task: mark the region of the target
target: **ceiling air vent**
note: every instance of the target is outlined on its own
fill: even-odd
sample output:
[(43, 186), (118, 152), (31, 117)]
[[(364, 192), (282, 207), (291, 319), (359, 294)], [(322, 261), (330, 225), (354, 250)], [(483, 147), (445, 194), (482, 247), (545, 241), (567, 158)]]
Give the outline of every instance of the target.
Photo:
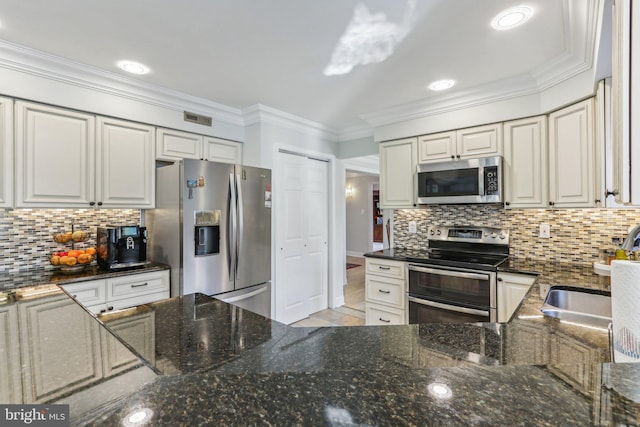
[(198, 124), (208, 126), (212, 126), (212, 118), (207, 116), (197, 114), (185, 111), (184, 112), (184, 120), (188, 122), (192, 122)]

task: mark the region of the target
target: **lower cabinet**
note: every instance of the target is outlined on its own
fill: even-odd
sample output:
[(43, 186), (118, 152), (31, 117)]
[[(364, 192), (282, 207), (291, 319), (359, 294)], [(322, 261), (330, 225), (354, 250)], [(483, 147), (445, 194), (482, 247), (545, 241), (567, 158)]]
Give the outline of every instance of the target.
[(61, 395), (85, 386), (103, 378), (102, 350), (100, 339), (100, 325), (65, 294), (61, 293), (51, 296), (22, 301), (18, 305), (19, 328), (23, 378), (22, 383), (24, 403), (41, 403), (48, 402)]
[[(137, 309), (133, 309), (134, 314), (122, 313), (104, 315), (100, 318), (111, 330), (115, 334), (132, 347), (135, 351), (152, 365), (155, 365), (155, 312), (151, 310), (138, 313)], [(103, 366), (106, 377), (125, 370), (140, 363), (137, 357), (132, 353), (114, 336), (103, 330), (104, 357)]]
[[(18, 296), (18, 300), (0, 304), (0, 402), (10, 404), (29, 404), (48, 403), (68, 397), (82, 389), (144, 365), (142, 361), (94, 318), (53, 284), (51, 289), (38, 291), (30, 295)], [(110, 314), (108, 326), (113, 332), (119, 335), (141, 356), (151, 363), (155, 361), (155, 312), (147, 306)]]
[(366, 306), (366, 325), (375, 325), (406, 324), (407, 320), (406, 310), (407, 306), (406, 263), (399, 261), (375, 258), (366, 258), (365, 292)]
[(105, 279), (66, 284), (61, 286), (76, 300), (94, 314), (103, 313), (166, 299), (170, 297), (170, 287), (169, 270), (132, 274)]
[(530, 288), (536, 280), (536, 276), (510, 273), (499, 273), (497, 278), (498, 282), (497, 286), (498, 322), (508, 322), (513, 314), (520, 304)]
[(18, 310), (15, 304), (8, 303), (0, 305), (0, 349), (5, 349), (6, 351), (0, 358), (0, 370), (3, 374), (0, 377), (0, 402), (8, 404), (17, 404), (22, 403), (22, 390), (20, 353), (18, 321)]

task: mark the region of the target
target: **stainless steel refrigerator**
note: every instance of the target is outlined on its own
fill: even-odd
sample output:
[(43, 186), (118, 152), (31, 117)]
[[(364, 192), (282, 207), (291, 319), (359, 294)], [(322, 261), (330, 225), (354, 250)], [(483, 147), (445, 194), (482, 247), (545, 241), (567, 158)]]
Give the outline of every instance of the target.
[(201, 293), (213, 296), (270, 317), (271, 243), (271, 170), (198, 160), (182, 160), (166, 166), (159, 166), (156, 171), (156, 208), (145, 211), (145, 225), (148, 230), (148, 258), (171, 266), (171, 296)]

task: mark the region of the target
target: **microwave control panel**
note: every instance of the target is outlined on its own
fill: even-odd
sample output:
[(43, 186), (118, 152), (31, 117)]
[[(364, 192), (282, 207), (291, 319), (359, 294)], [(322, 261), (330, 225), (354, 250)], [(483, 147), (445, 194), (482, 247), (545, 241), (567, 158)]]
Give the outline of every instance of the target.
[(484, 181), (485, 195), (500, 195), (500, 189), (498, 171), (498, 166), (490, 166), (488, 167), (484, 167)]

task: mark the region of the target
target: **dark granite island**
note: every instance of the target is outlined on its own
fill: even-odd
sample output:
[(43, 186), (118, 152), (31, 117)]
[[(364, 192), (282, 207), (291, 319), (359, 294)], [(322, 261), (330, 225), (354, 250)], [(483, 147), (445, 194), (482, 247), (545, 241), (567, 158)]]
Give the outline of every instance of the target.
[[(640, 365), (608, 364), (607, 333), (540, 317), (517, 319), (507, 324), (419, 325), (324, 328), (292, 328), (203, 295), (173, 298), (96, 319), (55, 286), (43, 286), (10, 296), (1, 307), (0, 357), (2, 364), (2, 403), (69, 403), (73, 425), (125, 425), (147, 413), (150, 425), (486, 425), (604, 425), (640, 424)], [(137, 358), (132, 349), (146, 358)], [(121, 343), (112, 330), (125, 340)]]

